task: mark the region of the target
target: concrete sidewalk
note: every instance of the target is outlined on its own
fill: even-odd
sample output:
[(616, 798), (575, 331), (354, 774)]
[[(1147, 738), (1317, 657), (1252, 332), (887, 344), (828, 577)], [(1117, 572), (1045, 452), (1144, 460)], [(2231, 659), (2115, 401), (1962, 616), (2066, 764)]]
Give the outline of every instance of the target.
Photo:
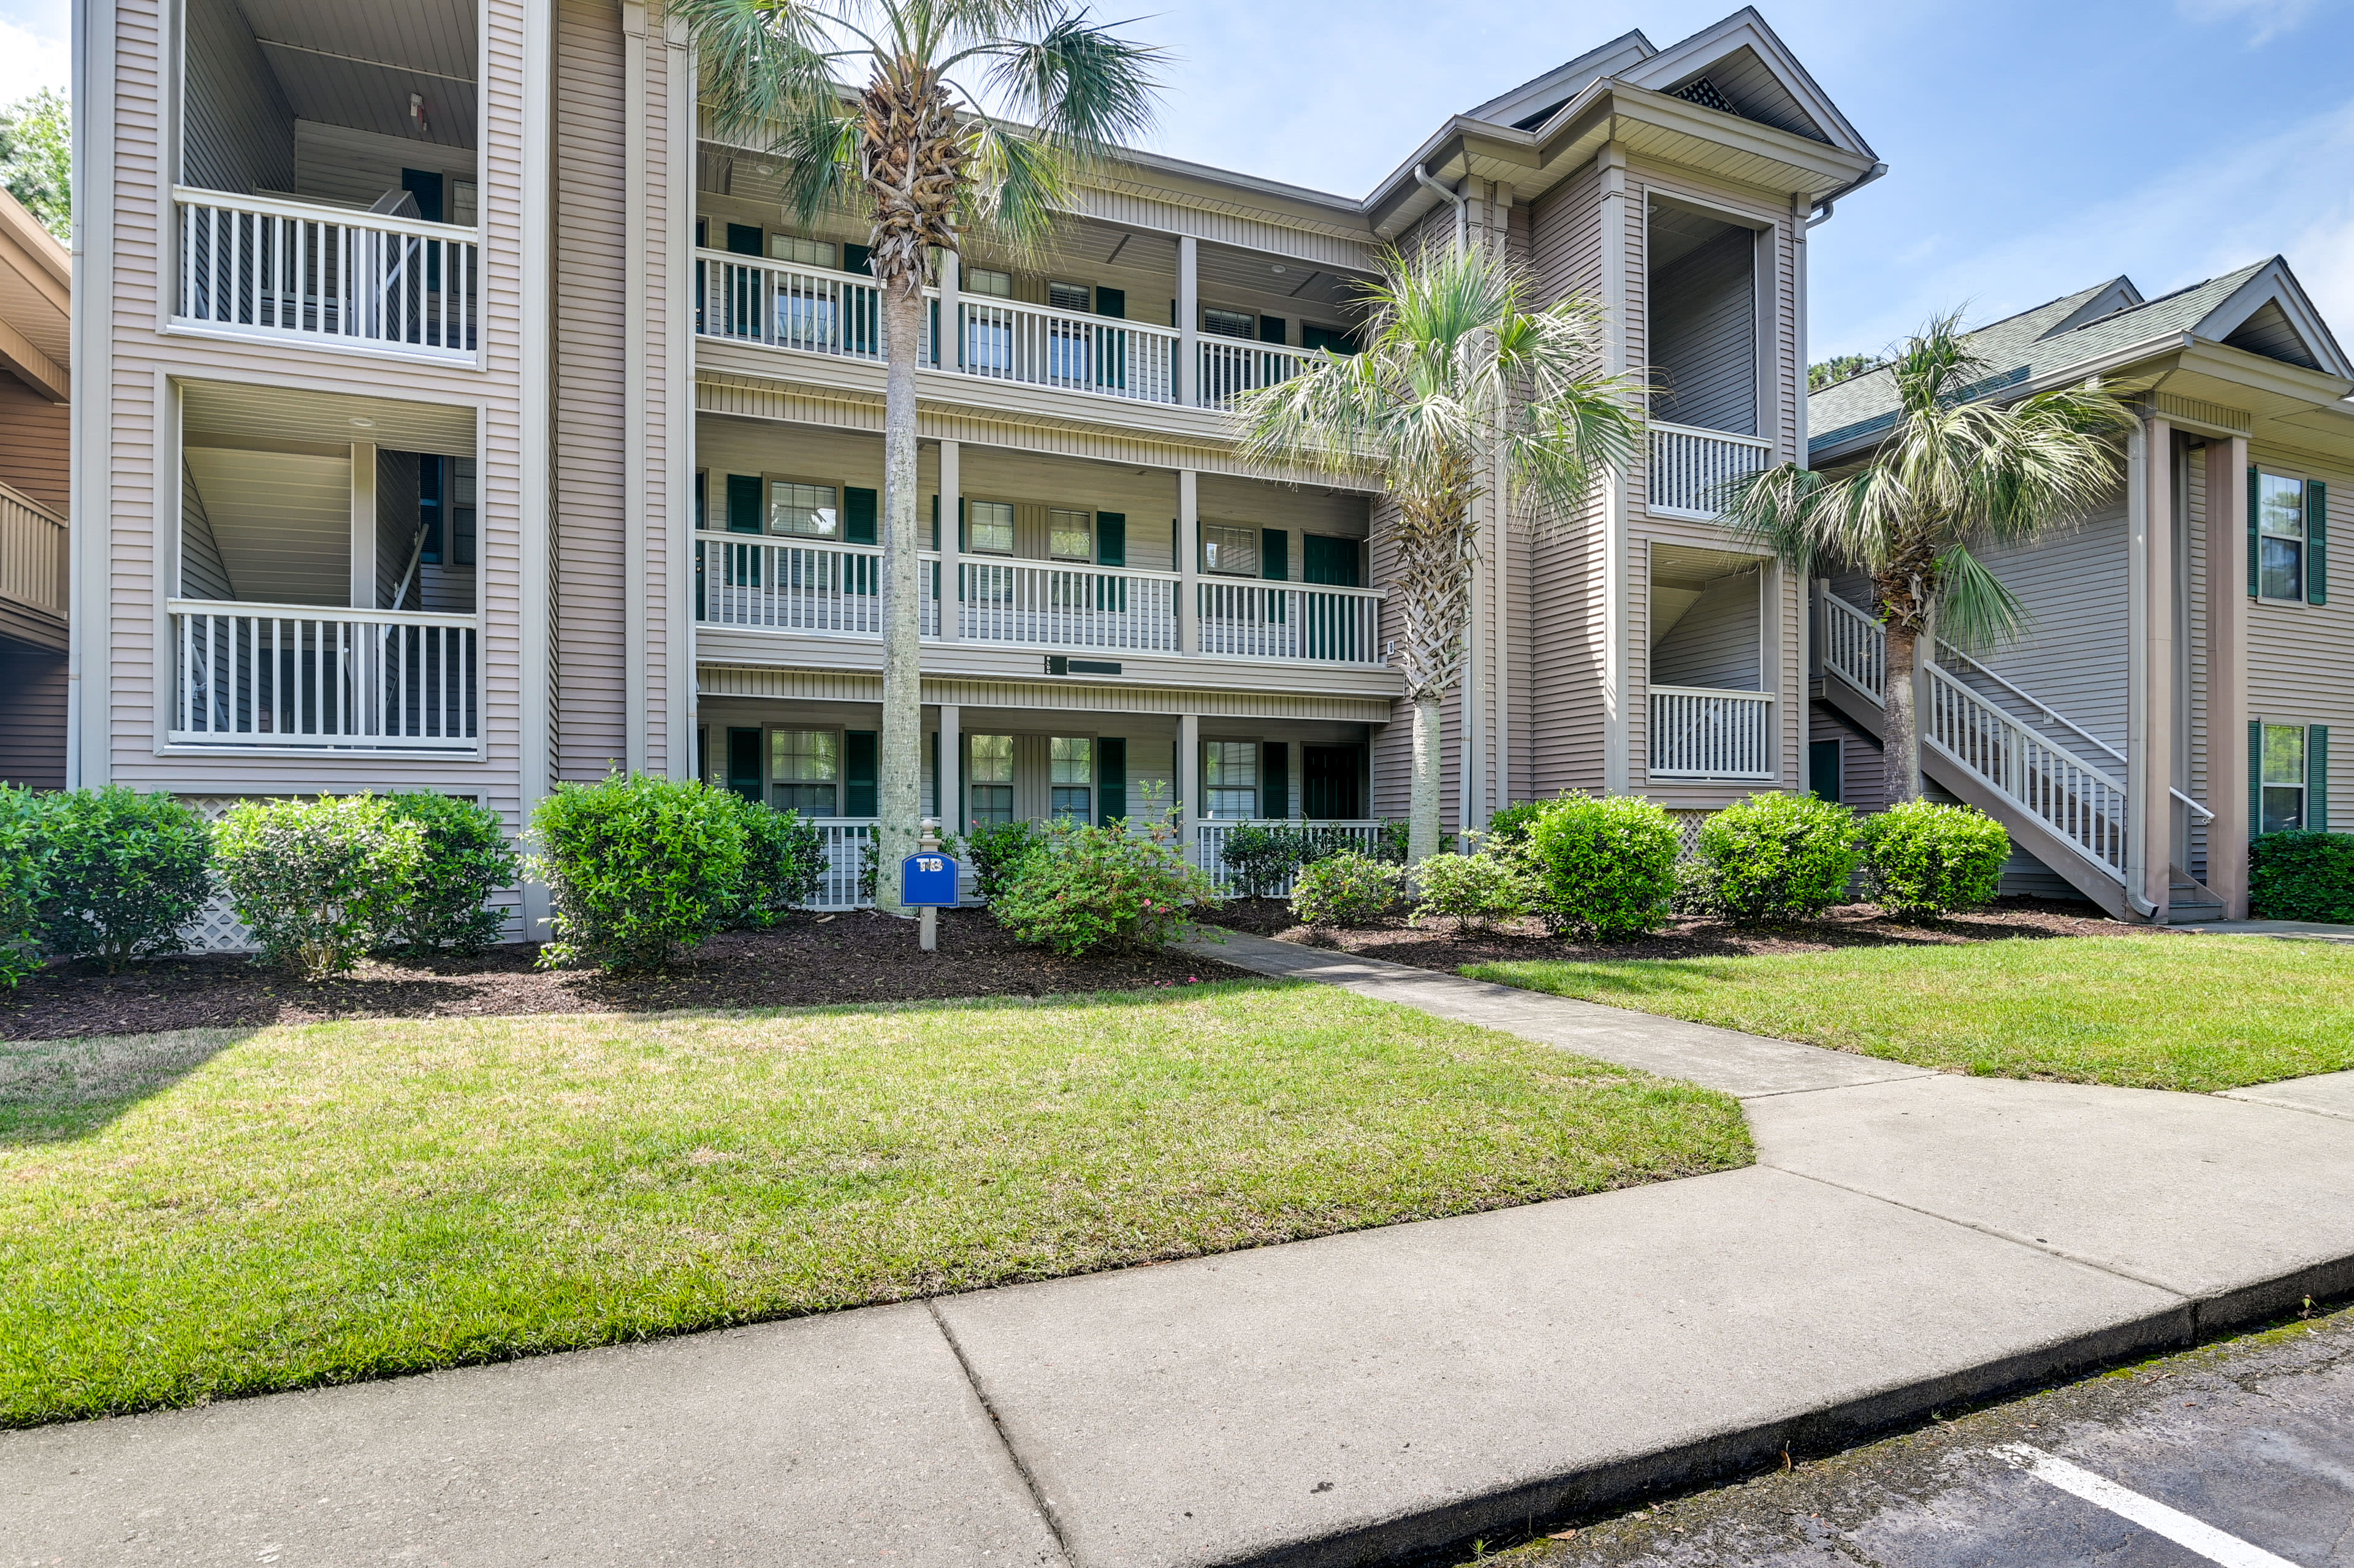
[(1264, 972), (1301, 976), (1740, 1094), (1761, 1149), (1754, 1169), (1460, 1218), (680, 1340), (0, 1436), (0, 1563), (234, 1563), (1156, 1564), (1360, 1563), (1562, 1511), (2065, 1372), (2354, 1286), (2354, 1074), (2212, 1097), (1957, 1077), (1239, 936), (1204, 953)]

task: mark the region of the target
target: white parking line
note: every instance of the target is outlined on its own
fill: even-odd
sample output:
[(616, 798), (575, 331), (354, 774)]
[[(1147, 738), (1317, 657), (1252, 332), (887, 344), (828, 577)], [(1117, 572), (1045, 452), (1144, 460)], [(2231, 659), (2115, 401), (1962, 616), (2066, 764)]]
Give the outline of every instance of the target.
[(2293, 1563), (2119, 1485), (2030, 1445), (2015, 1444), (1999, 1446), (1992, 1452), (2049, 1484), (2101, 1507), (2226, 1568), (2297, 1568)]

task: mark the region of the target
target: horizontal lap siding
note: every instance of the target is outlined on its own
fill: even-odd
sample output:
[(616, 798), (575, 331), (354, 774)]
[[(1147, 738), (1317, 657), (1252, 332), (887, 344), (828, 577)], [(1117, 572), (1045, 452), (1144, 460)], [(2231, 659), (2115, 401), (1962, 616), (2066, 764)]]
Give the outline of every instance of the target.
[(2029, 545), (1983, 549), (1979, 556), (2024, 604), (2031, 620), (2028, 636), (2013, 648), (1978, 652), (1982, 662), (2061, 714), (2121, 750), (2126, 743), (2127, 705), (2128, 522), (2121, 494), (2080, 527), (2052, 533)]
[(292, 111), (234, 0), (186, 0), (186, 39), (184, 56), (189, 106), (184, 138), (186, 184), (218, 190), (249, 194), (258, 189), (286, 191), (295, 189)]
[(70, 495), (69, 467), (69, 409), (37, 395), (11, 377), (0, 376), (0, 482), (61, 514), (68, 513)]
[(2249, 718), (2272, 723), (2332, 726), (2328, 821), (2333, 831), (2354, 832), (2354, 468), (2344, 468), (2316, 455), (2259, 440), (2252, 445), (2251, 461), (2276, 471), (2323, 481), (2328, 487), (2329, 602), (2320, 606), (2251, 600), (2247, 611)]
[(59, 651), (0, 648), (0, 783), (37, 789), (60, 789), (64, 786), (67, 726), (67, 657)]

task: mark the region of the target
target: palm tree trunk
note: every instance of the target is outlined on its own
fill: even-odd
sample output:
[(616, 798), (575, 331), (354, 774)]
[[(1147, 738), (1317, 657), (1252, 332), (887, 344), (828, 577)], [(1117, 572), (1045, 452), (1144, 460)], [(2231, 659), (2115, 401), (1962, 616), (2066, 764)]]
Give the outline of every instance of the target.
[(1443, 700), (1437, 693), (1425, 692), (1415, 696), (1412, 743), (1412, 773), (1409, 806), (1407, 863), (1412, 866), (1439, 852), (1443, 759)]
[(1887, 803), (1893, 805), (1917, 798), (1922, 794), (1918, 720), (1916, 708), (1918, 634), (1914, 629), (1892, 620), (1886, 630), (1884, 684), (1884, 748)]
[(881, 589), (884, 642), (882, 711), (878, 749), (877, 830), (880, 861), (875, 896), (876, 907), (894, 914), (902, 912), (898, 871), (904, 858), (916, 852), (920, 808), (920, 609), (924, 593), (917, 524), (917, 459), (916, 373), (925, 299), (910, 280), (894, 280), (883, 289), (887, 358), (885, 482), (884, 559)]

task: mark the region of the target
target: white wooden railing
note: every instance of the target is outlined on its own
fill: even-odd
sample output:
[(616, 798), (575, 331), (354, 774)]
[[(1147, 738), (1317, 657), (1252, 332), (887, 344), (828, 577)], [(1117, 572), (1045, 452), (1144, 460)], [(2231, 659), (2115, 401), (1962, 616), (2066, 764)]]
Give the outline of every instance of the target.
[[(697, 330), (706, 336), (876, 361), (885, 356), (882, 291), (870, 278), (708, 250), (695, 254), (695, 301)], [(928, 322), (920, 355), (929, 357)]]
[[(958, 558), (955, 635), (965, 641), (1076, 651), (1172, 654), (1180, 651), (1177, 612), (1184, 579), (1174, 573), (967, 556)], [(705, 534), (698, 536), (698, 617), (706, 624), (771, 630), (880, 636), (882, 549), (873, 546)], [(1379, 590), (1279, 582), (1198, 582), (1199, 652), (1210, 655), (1311, 662), (1379, 666)], [(919, 634), (939, 635), (940, 567), (938, 555), (925, 551), (920, 572), (930, 589), (919, 601)]]
[(65, 517), (8, 486), (0, 483), (0, 599), (39, 613), (64, 620), (68, 614), (69, 530)]
[(1175, 402), (1174, 377), (1181, 339), (1173, 330), (1079, 313), (1066, 313), (992, 297), (966, 295), (960, 298), (962, 354), (957, 368), (969, 375), (1158, 403)]
[(177, 213), (175, 320), (184, 323), (450, 357), (472, 357), (478, 342), (480, 237), (475, 229), (270, 198), (181, 188), (174, 192)]
[(174, 744), (363, 750), (471, 751), (478, 747), (480, 673), (477, 620), (472, 616), (175, 599), (167, 606), (176, 676), (167, 736)]
[(1771, 693), (1655, 686), (1649, 689), (1649, 771), (1652, 776), (1771, 779)]
[[(1378, 821), (1196, 820), (1190, 856), (1194, 865), (1214, 879), (1222, 893), (1236, 891), (1240, 878), (1224, 858), (1225, 850), (1234, 832), (1247, 826), (1303, 831), (1345, 842), (1349, 848), (1370, 856), (1378, 853), (1383, 823)], [(1294, 881), (1288, 877), (1266, 894), (1269, 896), (1288, 896)]]
[(1649, 424), (1649, 458), (1648, 472), (1648, 509), (1654, 514), (1712, 521), (1719, 515), (1729, 488), (1736, 482), (1768, 466), (1772, 444), (1760, 438), (1654, 421)]
[(870, 906), (873, 901), (861, 892), (864, 849), (878, 826), (877, 819), (820, 818), (811, 820), (819, 833), (824, 863), (816, 895), (806, 907), (822, 911), (841, 911)]
[(1979, 777), (1988, 787), (2074, 846), (2085, 858), (2122, 883), (2126, 852), (2127, 793), (2124, 782), (2036, 732), (1966, 685), (1949, 671), (1934, 664), (1929, 669), (1929, 704), (1922, 739)]
[(1245, 340), (1204, 336), (1199, 340), (1195, 402), (1204, 407), (1221, 407), (1240, 392), (1279, 383), (1298, 374), (1312, 355), (1307, 351)]
[(1875, 701), (1884, 701), (1885, 630), (1872, 615), (1836, 595), (1827, 592), (1821, 597), (1824, 609), (1821, 655), (1824, 665)]

